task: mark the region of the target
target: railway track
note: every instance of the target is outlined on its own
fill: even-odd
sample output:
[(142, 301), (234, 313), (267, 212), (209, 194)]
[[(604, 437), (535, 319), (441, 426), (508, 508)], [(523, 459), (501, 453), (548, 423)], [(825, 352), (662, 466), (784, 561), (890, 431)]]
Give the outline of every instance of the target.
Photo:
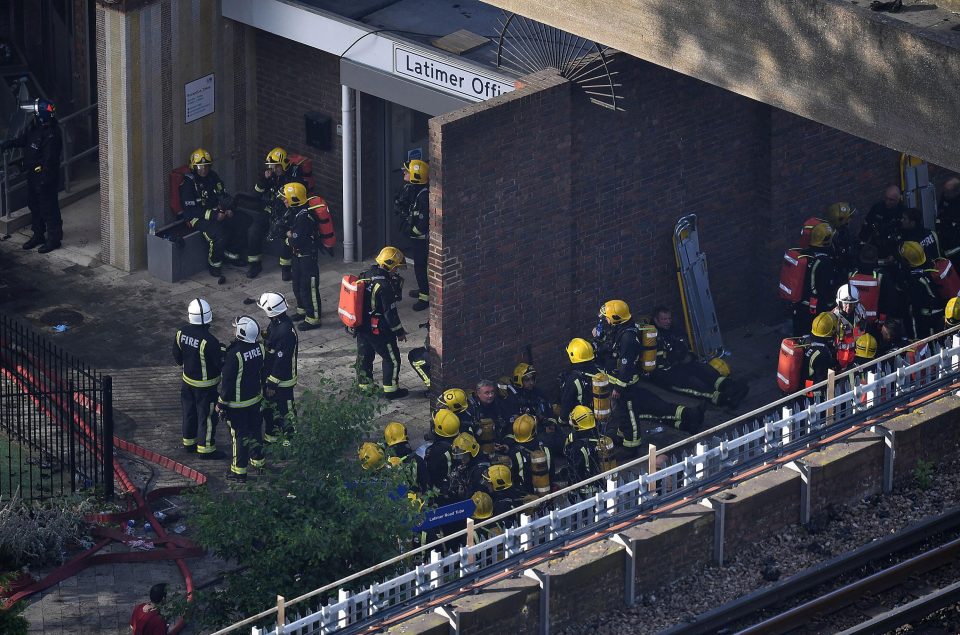
[(840, 633), (844, 635), (885, 633), (905, 624), (916, 624), (932, 613), (960, 602), (960, 525), (960, 507), (916, 524), (894, 535), (876, 541), (727, 604), (702, 614), (683, 624), (662, 631), (657, 635), (697, 635), (706, 634), (773, 635), (783, 633)]

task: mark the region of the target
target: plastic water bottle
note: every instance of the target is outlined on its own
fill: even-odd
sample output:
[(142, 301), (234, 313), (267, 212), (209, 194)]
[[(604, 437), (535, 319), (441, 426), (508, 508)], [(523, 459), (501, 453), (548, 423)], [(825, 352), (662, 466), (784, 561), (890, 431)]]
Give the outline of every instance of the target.
[(131, 535), (131, 536), (135, 534), (136, 521), (133, 519), (129, 519), (127, 523), (125, 531), (126, 535)]
[(148, 231), (149, 235), (155, 235), (156, 233), (156, 222), (154, 218), (151, 218), (148, 224)]
[(144, 532), (146, 536), (150, 536), (152, 532), (153, 528), (152, 529), (152, 524), (148, 522), (147, 521), (144, 525)]

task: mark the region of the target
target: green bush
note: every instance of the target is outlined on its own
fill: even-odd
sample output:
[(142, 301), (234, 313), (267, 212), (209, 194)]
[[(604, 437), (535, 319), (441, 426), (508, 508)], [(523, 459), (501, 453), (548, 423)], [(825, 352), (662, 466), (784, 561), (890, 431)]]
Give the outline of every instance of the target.
[(29, 628), (29, 622), (21, 615), (28, 605), (22, 601), (17, 603), (8, 609), (4, 609), (0, 608), (0, 633), (7, 635), (27, 635)]
[[(406, 497), (396, 493), (404, 472), (388, 470), (365, 474), (359, 466), (356, 451), (362, 439), (381, 436), (371, 425), (378, 408), (376, 400), (354, 390), (338, 395), (325, 381), (320, 388), (327, 395), (307, 394), (298, 403), (296, 430), (287, 444), (277, 443), (268, 446), (266, 455), (268, 467), (264, 474), (251, 474), (244, 489), (218, 494), (202, 488), (191, 499), (191, 525), (194, 539), (207, 550), (237, 566), (215, 588), (197, 593), (190, 619), (204, 629), (222, 626), (275, 605), (277, 594), (292, 598), (388, 559), (411, 545), (411, 526), (418, 522), (417, 513)], [(170, 603), (171, 612), (183, 609), (183, 597)]]
[(17, 493), (6, 499), (0, 498), (0, 568), (15, 569), (27, 565), (39, 565), (63, 562), (69, 549), (78, 543), (85, 534), (87, 526), (84, 517), (92, 508), (91, 500), (78, 498), (55, 499), (50, 501), (26, 503)]

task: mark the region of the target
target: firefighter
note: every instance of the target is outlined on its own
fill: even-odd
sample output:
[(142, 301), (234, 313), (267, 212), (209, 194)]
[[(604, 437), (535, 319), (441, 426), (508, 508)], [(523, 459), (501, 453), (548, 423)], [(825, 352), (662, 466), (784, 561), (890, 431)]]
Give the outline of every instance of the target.
[(448, 498), (457, 501), (464, 500), (472, 492), (482, 488), (484, 484), (483, 475), (491, 465), (491, 460), (489, 456), (482, 452), (479, 444), (474, 436), (468, 432), (460, 432), (453, 440), (451, 451), (454, 463), (448, 479), (449, 484), (447, 492)]
[(910, 345), (910, 340), (906, 337), (904, 324), (901, 320), (895, 319), (890, 319), (885, 322), (881, 328), (881, 336), (878, 340), (879, 349), (878, 354), (884, 355), (892, 351), (901, 349)]
[(237, 241), (232, 209), (233, 199), (226, 191), (222, 179), (211, 169), (212, 161), (210, 153), (202, 148), (197, 148), (189, 157), (190, 172), (184, 174), (179, 193), (188, 225), (201, 231), (209, 244), (208, 255), (208, 268), (211, 275), (218, 278), (222, 275), (222, 266), (225, 258), (229, 263), (243, 267), (236, 245)]
[(870, 363), (876, 358), (878, 347), (878, 342), (876, 337), (868, 333), (864, 333), (857, 338), (855, 342), (855, 356), (853, 362), (854, 366), (862, 366)]
[(960, 324), (960, 298), (954, 297), (949, 300), (946, 304), (944, 315), (945, 324), (945, 328), (948, 329)]
[(944, 307), (934, 280), (938, 272), (930, 267), (923, 247), (915, 241), (905, 241), (900, 248), (900, 254), (907, 266), (902, 280), (903, 290), (909, 303), (907, 326), (907, 336), (913, 339), (923, 339), (940, 331), (942, 327)]
[(471, 431), (479, 438), (487, 439), (490, 435), (489, 431), (484, 432), (492, 426), (494, 439), (500, 439), (504, 437), (510, 424), (505, 401), (498, 390), (496, 382), (488, 380), (481, 380), (476, 385), (472, 395), (468, 397), (467, 408), (460, 417), (461, 423), (465, 430)]
[(446, 390), (437, 397), (436, 409), (444, 408), (450, 410), (459, 416), (468, 408), (468, 399), (465, 391), (459, 388), (451, 388)]
[(856, 208), (846, 202), (838, 202), (830, 205), (827, 211), (826, 220), (834, 232), (832, 244), (837, 263), (844, 271), (856, 264), (859, 240), (854, 236), (850, 226), (851, 219), (857, 212)]
[(0, 144), (0, 149), (5, 150), (16, 147), (24, 149), (21, 164), (27, 175), (27, 203), (31, 213), (32, 237), (22, 245), (22, 249), (28, 250), (39, 246), (38, 253), (48, 253), (60, 247), (63, 237), (62, 217), (58, 197), (60, 182), (60, 162), (63, 144), (61, 131), (56, 118), (56, 109), (54, 103), (45, 99), (37, 99), (32, 106), (34, 116), (24, 131), (16, 137)]
[(830, 310), (837, 285), (837, 269), (831, 246), (834, 233), (828, 223), (822, 223), (812, 228), (809, 248), (803, 250), (806, 266), (803, 299), (793, 305), (793, 336), (800, 336), (808, 332), (813, 318), (817, 313)]
[(277, 293), (269, 292), (261, 295), (257, 305), (266, 313), (269, 321), (264, 337), (266, 356), (264, 363), (264, 399), (263, 410), (264, 440), (271, 443), (277, 441), (281, 435), (294, 432), (290, 420), (294, 415), (294, 391), (298, 378), (298, 338), (293, 322), (286, 312), (288, 308), (284, 295)]
[[(837, 319), (831, 312), (819, 313), (814, 319), (811, 328), (811, 335), (809, 343), (804, 352), (804, 363), (803, 374), (804, 386), (808, 388), (827, 379), (828, 370), (840, 370), (836, 360), (835, 339), (837, 328)], [(807, 396), (814, 397), (814, 392), (808, 392)]]
[(925, 228), (923, 224), (923, 212), (916, 208), (905, 208), (902, 213), (899, 240), (901, 244), (907, 241), (915, 241), (923, 247), (927, 260), (932, 261), (942, 256), (939, 240), (936, 232)]
[(230, 472), (226, 479), (237, 482), (246, 482), (248, 466), (260, 468), (264, 466), (262, 451), (262, 424), (261, 417), (262, 387), (261, 378), (264, 366), (265, 348), (258, 340), (260, 329), (256, 321), (248, 316), (238, 316), (234, 322), (236, 340), (226, 349), (217, 410), (226, 421), (231, 431), (232, 443), (232, 460)]
[(601, 435), (596, 429), (596, 423), (592, 409), (581, 405), (575, 407), (571, 412), (569, 421), (573, 429), (566, 441), (564, 451), (570, 473), (570, 483), (577, 483), (602, 473), (597, 448)]
[(413, 306), (414, 311), (424, 311), (429, 305), (429, 291), (427, 271), (429, 216), (429, 165), (424, 161), (416, 159), (403, 164), (403, 176), (405, 183), (396, 196), (394, 202), (394, 209), (402, 221), (402, 230), (409, 240), (411, 256), (414, 260), (414, 271), (418, 288), (409, 292), (409, 296), (417, 299)]
[(423, 494), (429, 489), (428, 474), (424, 459), (415, 453), (410, 446), (406, 428), (401, 422), (389, 422), (384, 429), (384, 440), (386, 444), (388, 453), (387, 462), (392, 468), (406, 470), (406, 481), (410, 490), (418, 494)]
[(855, 352), (855, 346), (857, 339), (868, 331), (868, 326), (865, 312), (860, 303), (859, 293), (856, 287), (848, 284), (842, 286), (837, 290), (836, 301), (837, 305), (832, 312), (837, 322), (837, 329), (835, 343), (837, 359), (840, 369), (845, 369), (854, 362)]
[(292, 284), (297, 303), (297, 314), (303, 316), (303, 323), (298, 326), (302, 332), (320, 327), (321, 304), (318, 285), (319, 271), (318, 258), (319, 241), (316, 217), (307, 204), (307, 195), (305, 186), (297, 181), (283, 185), (284, 203), (292, 220), (291, 228), (287, 232), (286, 244), (290, 247), (292, 254)]
[(551, 490), (551, 483), (555, 482), (555, 463), (550, 448), (537, 438), (537, 423), (535, 418), (530, 415), (522, 415), (513, 420), (513, 433), (505, 438), (508, 448), (508, 454), (511, 458), (513, 481), (521, 495), (531, 495), (539, 498), (548, 494)]
[(861, 306), (868, 324), (882, 324), (889, 318), (901, 317), (902, 308), (897, 288), (898, 268), (879, 264), (877, 260), (877, 248), (867, 243), (860, 247), (857, 267), (850, 272), (848, 280), (849, 285), (857, 290)]
[[(553, 409), (549, 401), (536, 386), (537, 372), (532, 364), (518, 363), (513, 370), (508, 388), (508, 393), (504, 403), (504, 407), (506, 415), (506, 423), (511, 423), (518, 415), (529, 414), (535, 417), (543, 432), (541, 439), (550, 446), (553, 451), (559, 453), (562, 449), (564, 435), (558, 428)], [(505, 436), (510, 430), (508, 428), (501, 431), (498, 438)]]
[(449, 477), (454, 465), (452, 449), (452, 441), (460, 434), (460, 422), (458, 417), (451, 411), (444, 409), (436, 412), (433, 417), (433, 424), (431, 436), (433, 441), (427, 449), (424, 458), (428, 474), (430, 485), (439, 491), (439, 500), (446, 502), (454, 502), (448, 500), (449, 482)]
[(223, 453), (217, 453), (215, 438), (217, 419), (214, 410), (218, 395), (217, 386), (220, 382), (225, 348), (210, 331), (212, 312), (208, 301), (198, 297), (188, 304), (188, 324), (178, 329), (173, 347), (173, 355), (178, 366), (182, 367), (181, 403), (182, 407), (182, 446), (189, 452), (197, 452), (202, 459), (219, 458)]
[(661, 388), (707, 400), (715, 405), (736, 408), (748, 392), (749, 388), (745, 383), (723, 374), (712, 365), (698, 360), (693, 354), (684, 334), (673, 328), (672, 313), (666, 306), (660, 306), (653, 310), (653, 322), (657, 330), (657, 355), (656, 368), (651, 375), (651, 380)]
[(945, 181), (941, 191), (938, 212), (935, 227), (943, 248), (945, 257), (950, 258), (955, 267), (960, 265), (960, 177), (953, 176)]
[(368, 441), (361, 444), (358, 449), (358, 457), (361, 467), (364, 471), (376, 471), (383, 468), (386, 464), (386, 457), (384, 449), (378, 444)]
[(862, 243), (874, 245), (878, 251), (878, 260), (883, 261), (894, 261), (897, 251), (897, 238), (901, 225), (903, 210), (906, 208), (901, 199), (901, 192), (899, 187), (895, 185), (890, 185), (884, 191), (882, 200), (872, 206), (861, 227), (859, 236)]
[[(475, 521), (483, 521), (494, 516), (494, 503), (490, 494), (484, 491), (477, 491), (470, 497), (475, 507), (472, 517)], [(473, 543), (475, 545), (492, 538), (503, 534), (506, 528), (504, 521), (494, 523), (490, 523), (480, 526), (475, 526), (474, 530)]]
[(623, 446), (628, 453), (637, 453), (641, 444), (641, 423), (662, 422), (692, 434), (698, 432), (702, 428), (704, 414), (702, 402), (698, 407), (684, 406), (667, 402), (639, 385), (641, 345), (638, 325), (634, 324), (628, 305), (623, 300), (611, 300), (601, 305), (598, 324), (593, 330), (594, 340), (593, 345), (602, 368), (613, 385), (611, 396), (615, 418), (619, 420), (619, 428)]
[(388, 246), (382, 249), (375, 259), (376, 264), (367, 271), (361, 274), (360, 278), (368, 280), (364, 294), (364, 310), (368, 318), (355, 331), (358, 350), (358, 382), (361, 388), (368, 389), (372, 385), (373, 361), (379, 355), (382, 363), (383, 395), (388, 399), (400, 399), (410, 394), (407, 389), (399, 387), (400, 355), (397, 341), (406, 341), (406, 334), (397, 312), (397, 300), (402, 290), (402, 280), (398, 270), (406, 265), (403, 253), (394, 247)]
[(522, 495), (514, 488), (510, 468), (501, 464), (492, 464), (481, 474), (484, 484), (490, 493), (493, 500), (493, 515), (499, 515), (509, 511), (521, 503)]
[[(248, 229), (247, 241), (248, 247), (247, 261), (248, 265), (247, 278), (256, 278), (262, 270), (262, 256), (264, 239), (270, 235), (271, 239), (282, 238), (286, 231), (282, 220), (285, 215), (285, 206), (283, 202), (283, 186), (292, 182), (306, 183), (300, 172), (300, 165), (291, 163), (283, 147), (275, 147), (267, 153), (264, 163), (265, 170), (257, 179), (254, 189), (260, 197), (262, 205), (262, 213), (256, 215)], [(291, 281), (292, 254), (288, 245), (284, 241), (280, 258), (282, 281)], [(283, 228), (280, 236), (273, 236), (271, 232), (271, 224)]]

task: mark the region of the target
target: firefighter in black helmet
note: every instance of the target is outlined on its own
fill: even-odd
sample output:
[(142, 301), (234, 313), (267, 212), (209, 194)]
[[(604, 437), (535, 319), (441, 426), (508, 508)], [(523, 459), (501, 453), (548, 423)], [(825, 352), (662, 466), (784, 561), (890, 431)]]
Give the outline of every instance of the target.
[(395, 198), (394, 210), (401, 218), (405, 235), (409, 238), (409, 253), (414, 262), (414, 271), (418, 286), (417, 290), (411, 290), (409, 296), (418, 298), (412, 307), (417, 312), (429, 307), (429, 292), (427, 272), (427, 262), (429, 243), (428, 233), (429, 227), (429, 165), (424, 161), (414, 158), (403, 165), (403, 171), (405, 184)]
[(611, 300), (601, 306), (598, 325), (594, 330), (594, 348), (601, 365), (613, 386), (611, 397), (614, 403), (614, 417), (619, 420), (623, 446), (628, 452), (637, 453), (640, 447), (643, 423), (662, 422), (692, 434), (700, 431), (703, 423), (703, 405), (692, 407), (669, 403), (638, 385), (641, 373), (640, 358), (642, 349), (638, 327), (633, 321), (628, 305), (623, 300)]
[(375, 259), (376, 264), (359, 277), (367, 281), (364, 293), (364, 311), (368, 317), (355, 331), (358, 349), (358, 382), (361, 388), (368, 388), (372, 385), (373, 363), (376, 356), (380, 356), (382, 364), (383, 396), (391, 400), (405, 397), (410, 393), (407, 389), (399, 387), (400, 355), (397, 341), (406, 341), (406, 334), (397, 312), (397, 300), (402, 290), (402, 280), (398, 271), (406, 265), (403, 253), (394, 247), (388, 246), (382, 249)]

